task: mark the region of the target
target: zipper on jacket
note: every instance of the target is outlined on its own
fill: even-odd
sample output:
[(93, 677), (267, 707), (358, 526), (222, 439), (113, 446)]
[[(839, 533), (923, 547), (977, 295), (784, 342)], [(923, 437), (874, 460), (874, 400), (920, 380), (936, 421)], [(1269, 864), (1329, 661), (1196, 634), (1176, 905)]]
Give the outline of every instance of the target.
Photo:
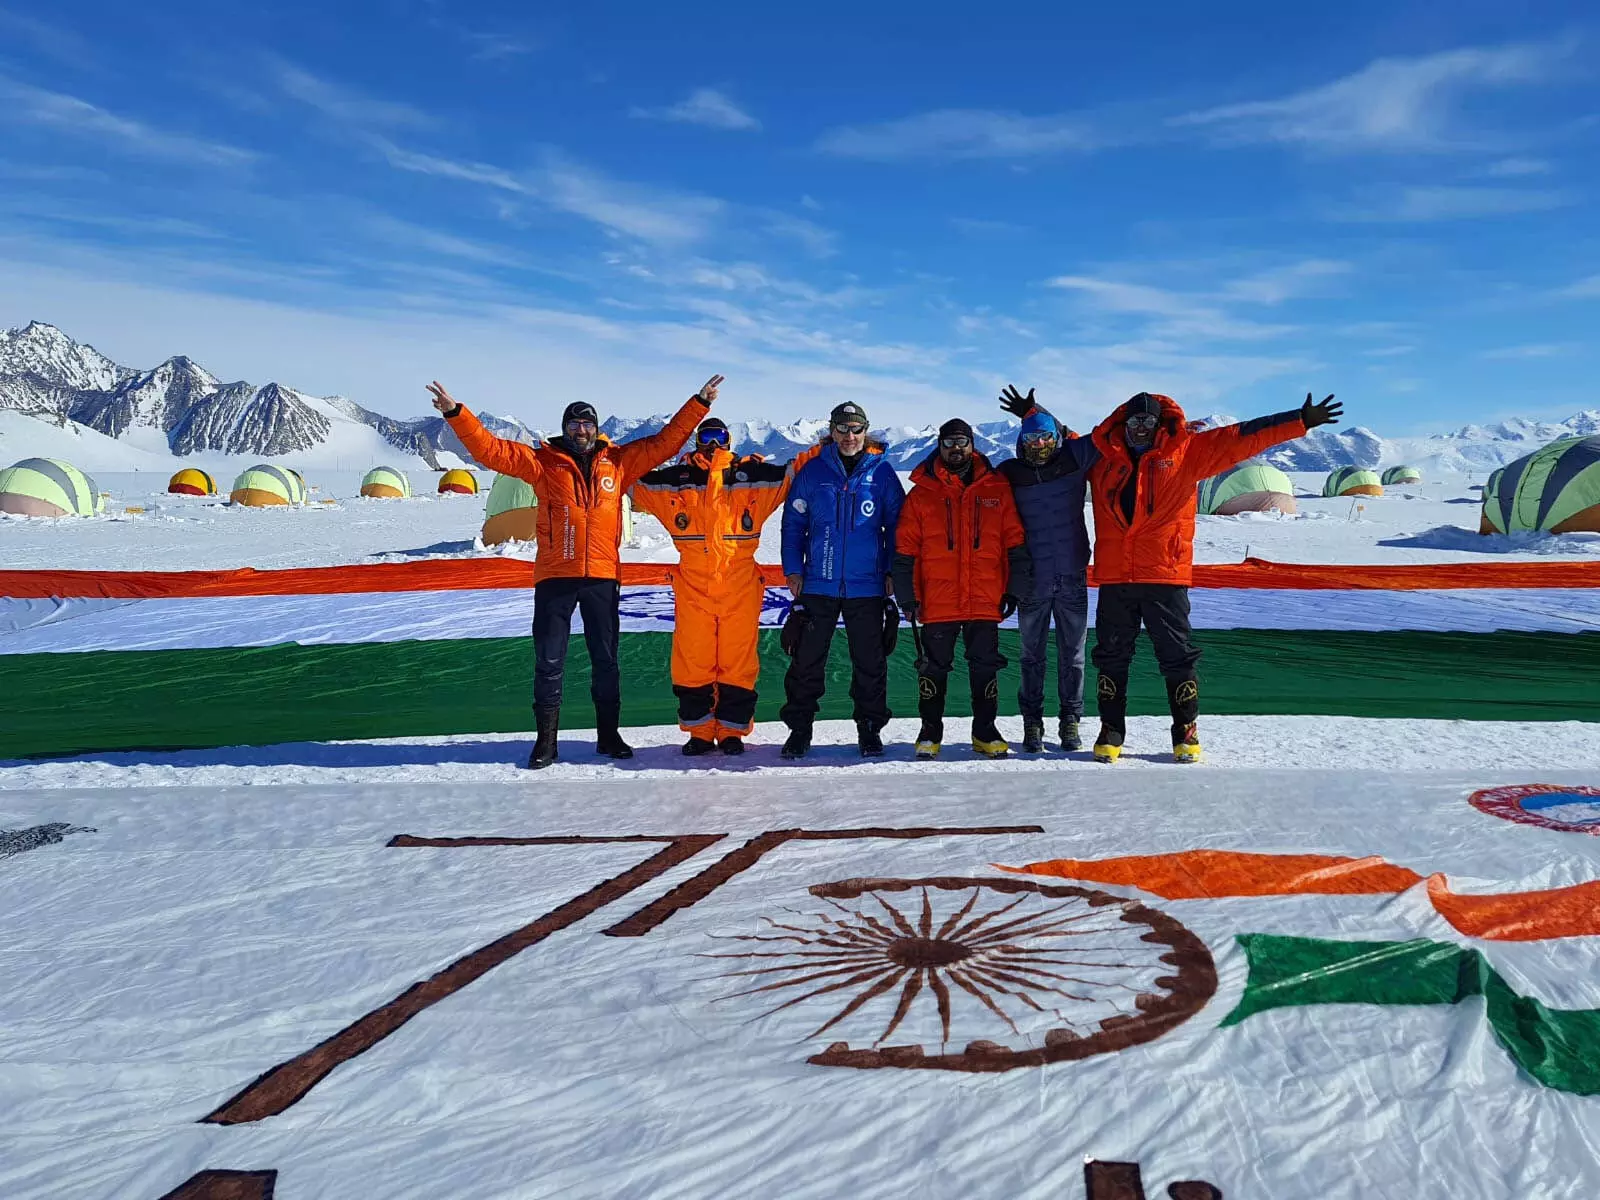
[(951, 551), (955, 551), (956, 545), (954, 525), (951, 501), (947, 495), (944, 499), (946, 513), (947, 549)]

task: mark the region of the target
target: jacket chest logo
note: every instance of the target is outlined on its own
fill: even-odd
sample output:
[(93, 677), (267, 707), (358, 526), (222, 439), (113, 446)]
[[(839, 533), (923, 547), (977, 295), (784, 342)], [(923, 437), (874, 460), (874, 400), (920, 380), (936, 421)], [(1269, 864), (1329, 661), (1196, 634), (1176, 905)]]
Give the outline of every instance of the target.
[(1158, 469), (1165, 470), (1169, 470), (1175, 467), (1176, 463), (1174, 459), (1170, 458), (1156, 460), (1155, 465)]
[(862, 502), (860, 508), (861, 515), (869, 517), (875, 514), (876, 508), (875, 501), (868, 499)]
[(615, 477), (611, 475), (605, 475), (600, 478), (598, 482), (601, 489), (609, 493), (616, 491), (617, 483)]
[(996, 508), (1000, 506), (1000, 500), (997, 498), (980, 498), (977, 502), (979, 507), (986, 508)]
[(685, 512), (679, 512), (674, 520), (675, 526), (681, 531), (686, 531), (690, 525), (690, 518)]

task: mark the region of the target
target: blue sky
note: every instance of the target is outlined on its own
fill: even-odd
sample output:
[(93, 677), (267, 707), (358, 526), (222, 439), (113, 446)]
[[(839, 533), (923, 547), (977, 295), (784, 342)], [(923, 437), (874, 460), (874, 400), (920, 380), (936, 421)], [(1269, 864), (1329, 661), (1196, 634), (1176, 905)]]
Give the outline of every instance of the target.
[(725, 415), (792, 420), (855, 398), (883, 425), (995, 416), (998, 387), (1016, 381), (1081, 427), (1138, 389), (1168, 392), (1193, 412), (1274, 412), (1314, 391), (1339, 393), (1356, 421), (1392, 435), (1517, 414), (1558, 418), (1597, 404), (1595, 330), (1600, 321), (1600, 28), (1591, 5), (1499, 2), (1192, 5), (930, 4), (558, 4), (56, 3), (47, 7), (0, 0), (0, 326), (44, 319), (136, 366), (186, 352), (220, 375), (345, 395), (393, 416), (420, 414), (435, 376), (470, 403), (544, 423), (575, 395), (629, 416), (667, 409), (715, 370), (726, 374)]

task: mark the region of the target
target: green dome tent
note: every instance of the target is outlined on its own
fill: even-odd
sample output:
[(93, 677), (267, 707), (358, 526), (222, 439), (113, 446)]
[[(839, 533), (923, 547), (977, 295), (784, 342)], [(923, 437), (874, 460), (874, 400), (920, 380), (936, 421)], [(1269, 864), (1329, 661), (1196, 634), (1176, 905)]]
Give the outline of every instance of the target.
[(54, 517), (95, 515), (103, 510), (103, 504), (92, 478), (62, 460), (29, 457), (0, 472), (0, 512), (20, 515)]
[(411, 498), (412, 492), (407, 476), (402, 471), (386, 466), (378, 466), (368, 471), (361, 481), (360, 496), (375, 498)]
[(1385, 486), (1410, 485), (1421, 484), (1422, 476), (1418, 468), (1407, 465), (1397, 465), (1386, 469), (1381, 478), (1381, 483)]
[(267, 464), (257, 464), (240, 474), (234, 482), (230, 497), (231, 503), (249, 507), (294, 506), (305, 504), (306, 492), (303, 478), (294, 470)]
[(1382, 483), (1377, 474), (1370, 470), (1354, 467), (1344, 467), (1331, 472), (1325, 481), (1322, 493), (1323, 497), (1333, 497), (1357, 495), (1380, 496), (1384, 493)]
[(1234, 515), (1244, 512), (1278, 511), (1290, 514), (1297, 512), (1292, 483), (1281, 470), (1264, 463), (1244, 463), (1201, 482), (1198, 493), (1198, 511), (1203, 514)]
[(501, 474), (495, 477), (487, 497), (485, 510), (486, 516), (481, 536), (486, 546), (500, 544), (509, 540), (530, 541), (535, 537), (537, 518), (537, 500), (532, 484), (512, 476)]
[(1558, 533), (1600, 530), (1600, 435), (1561, 439), (1492, 473), (1484, 494), (1480, 533), (1506, 533), (1525, 529)]

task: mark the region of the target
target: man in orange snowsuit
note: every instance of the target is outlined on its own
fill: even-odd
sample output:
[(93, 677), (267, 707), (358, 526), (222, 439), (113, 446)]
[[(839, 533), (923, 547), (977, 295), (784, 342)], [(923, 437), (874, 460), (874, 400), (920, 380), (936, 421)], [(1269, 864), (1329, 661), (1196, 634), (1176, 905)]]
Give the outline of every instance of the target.
[(1097, 691), (1101, 728), (1094, 747), (1095, 760), (1110, 763), (1119, 758), (1125, 735), (1128, 673), (1141, 623), (1149, 634), (1169, 694), (1174, 758), (1180, 762), (1198, 761), (1198, 684), (1195, 667), (1201, 652), (1192, 643), (1188, 589), (1191, 583), (1198, 483), (1274, 445), (1303, 436), (1310, 428), (1336, 422), (1343, 408), (1330, 396), (1314, 405), (1310, 394), (1301, 408), (1201, 432), (1191, 431), (1181, 408), (1168, 396), (1142, 392), (1118, 407), (1090, 436), (1101, 458), (1088, 469), (1095, 517), (1094, 573), (1098, 590), (1093, 661), (1099, 675)]
[(690, 735), (682, 753), (695, 757), (719, 748), (726, 755), (739, 755), (754, 724), (759, 668), (759, 622), (766, 590), (755, 557), (764, 522), (783, 504), (795, 471), (820, 450), (820, 445), (801, 454), (787, 468), (732, 453), (727, 425), (712, 417), (699, 426), (693, 450), (681, 461), (647, 473), (629, 492), (635, 509), (655, 517), (667, 528), (681, 557), (672, 577), (675, 606), (671, 674), (679, 705), (680, 728)]
[(1017, 609), (1018, 597), (1031, 594), (1032, 565), (1009, 481), (973, 449), (973, 430), (958, 417), (940, 426), (937, 450), (912, 472), (912, 488), (899, 515), (892, 568), (897, 603), (913, 622), (922, 621), (917, 668), (921, 730), (914, 749), (917, 759), (934, 759), (940, 751), (948, 680), (958, 635), (964, 640), (971, 692), (973, 750), (986, 757), (1002, 757), (1010, 750), (994, 723), (998, 709), (997, 673), (1007, 662), (999, 652), (998, 623)]
[(600, 434), (598, 414), (591, 404), (579, 400), (568, 405), (562, 417), (562, 435), (536, 447), (493, 436), (437, 382), (430, 385), (434, 402), (471, 455), (484, 466), (532, 484), (538, 499), (533, 624), (535, 655), (534, 704), (538, 738), (526, 765), (537, 770), (555, 761), (566, 656), (574, 608), (581, 612), (591, 665), (591, 693), (596, 713), (597, 751), (608, 758), (631, 758), (632, 750), (620, 736), (619, 609), (623, 495), (641, 476), (676, 453), (710, 409), (723, 376), (711, 378), (658, 433), (620, 446)]

